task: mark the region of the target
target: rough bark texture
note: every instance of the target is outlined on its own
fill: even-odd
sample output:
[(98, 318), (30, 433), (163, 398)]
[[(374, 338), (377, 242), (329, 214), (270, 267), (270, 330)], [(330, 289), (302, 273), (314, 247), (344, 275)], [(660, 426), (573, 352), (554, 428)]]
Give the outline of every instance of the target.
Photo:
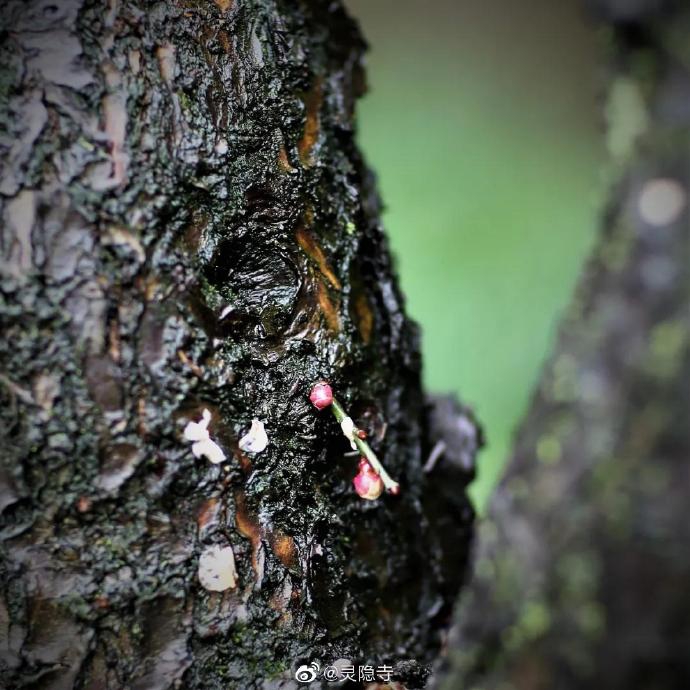
[[(463, 591), (439, 688), (450, 690), (605, 688), (609, 690), (686, 689), (690, 684), (690, 524), (687, 513), (690, 494), (690, 229), (686, 196), (690, 177), (690, 55), (688, 45), (690, 14), (678, 4), (655, 2), (602, 2), (595, 6), (606, 22), (614, 61), (606, 109), (610, 141), (620, 178), (604, 221), (603, 234), (564, 323), (556, 350), (544, 373), (521, 431), (506, 475), (477, 534), (478, 549), (472, 582)], [(675, 189), (676, 213), (669, 213), (671, 197), (652, 197), (663, 189)], [(665, 208), (667, 219), (654, 215)]]
[[(406, 316), (378, 219), (378, 201), (353, 139), (353, 102), (363, 89), (360, 34), (337, 2), (258, 0), (180, 0), (172, 2), (69, 0), (2, 3), (1, 169), (0, 397), (1, 468), (0, 677), (8, 688), (224, 688), (278, 687), (294, 663), (343, 659), (398, 665), (399, 676), (413, 688), (439, 644), (439, 630), (460, 585), (473, 515), (464, 493), (479, 436), (465, 411), (440, 405), (429, 419), (420, 390), (417, 332)], [(351, 491), (356, 462), (328, 412), (319, 415), (306, 400), (311, 382), (326, 377), (404, 487), (401, 495), (366, 504)], [(234, 548), (239, 586), (221, 594), (204, 590), (196, 577), (200, 553), (213, 544)], [(207, 407), (212, 413), (211, 434), (230, 458), (219, 466), (194, 457), (181, 429)], [(237, 447), (253, 418), (264, 420), (271, 443), (252, 458)], [(428, 476), (421, 469), (431, 444), (449, 432), (447, 460)]]

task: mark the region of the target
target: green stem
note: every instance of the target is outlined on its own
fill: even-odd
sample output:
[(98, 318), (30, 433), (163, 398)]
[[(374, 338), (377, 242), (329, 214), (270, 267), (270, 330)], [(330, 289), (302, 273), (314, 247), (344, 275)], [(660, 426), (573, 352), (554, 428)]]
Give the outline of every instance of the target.
[[(359, 438), (355, 427), (355, 432), (352, 439), (358, 449), (367, 460), (374, 470), (380, 476), (385, 488), (389, 491), (395, 491), (400, 485), (390, 477), (372, 449), (364, 440)], [(334, 397), (331, 407), (334, 416), (339, 424), (348, 416), (344, 409)]]

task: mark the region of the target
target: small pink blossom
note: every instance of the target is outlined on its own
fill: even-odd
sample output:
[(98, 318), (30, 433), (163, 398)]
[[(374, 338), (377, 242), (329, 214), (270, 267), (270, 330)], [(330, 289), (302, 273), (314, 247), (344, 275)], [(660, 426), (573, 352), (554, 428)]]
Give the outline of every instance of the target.
[(319, 410), (324, 409), (332, 404), (333, 400), (333, 393), (330, 385), (324, 382), (321, 382), (314, 385), (309, 396), (311, 403)]
[(359, 472), (354, 479), (353, 483), (356, 491), (359, 496), (367, 500), (375, 500), (383, 493), (384, 485), (382, 479), (373, 469), (366, 459), (362, 458), (359, 464)]

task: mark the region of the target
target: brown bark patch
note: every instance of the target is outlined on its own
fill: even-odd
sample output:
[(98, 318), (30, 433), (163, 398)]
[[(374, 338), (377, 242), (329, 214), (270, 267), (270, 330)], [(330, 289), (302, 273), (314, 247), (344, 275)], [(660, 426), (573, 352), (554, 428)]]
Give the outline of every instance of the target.
[(210, 219), (209, 215), (202, 211), (197, 211), (192, 216), (191, 221), (186, 227), (182, 236), (182, 243), (185, 249), (190, 252), (198, 252), (203, 235), (204, 231), (208, 224)]
[(297, 549), (293, 538), (280, 530), (276, 530), (268, 535), (268, 539), (272, 550), (276, 556), (285, 567), (289, 569), (294, 568), (297, 560)]
[[(224, 50), (227, 55), (233, 55), (233, 47), (229, 36), (227, 32), (223, 30), (217, 32), (217, 37)], [(231, 0), (225, 3), (229, 7), (233, 6)]]
[(235, 520), (236, 526), (241, 535), (250, 540), (252, 547), (252, 567), (255, 572), (258, 584), (262, 580), (263, 574), (263, 565), (259, 558), (259, 551), (261, 548), (261, 527), (257, 516), (248, 509), (245, 492), (241, 490), (237, 490), (234, 495), (235, 499)]
[(108, 492), (116, 491), (131, 477), (142, 458), (139, 450), (136, 446), (126, 443), (116, 443), (105, 447), (102, 452), (101, 471), (97, 482), (98, 486)]
[(365, 344), (369, 344), (373, 329), (373, 322), (374, 318), (372, 309), (366, 296), (362, 291), (355, 298), (354, 302), (355, 320), (359, 331)]
[(319, 306), (328, 327), (333, 333), (337, 333), (340, 329), (340, 321), (337, 308), (329, 296), (327, 288), (323, 281), (319, 279), (317, 282), (317, 297)]
[(202, 378), (203, 374), (203, 370), (197, 364), (193, 362), (183, 350), (177, 350), (177, 356), (181, 363), (188, 367), (195, 376)]
[(175, 50), (175, 46), (169, 43), (159, 46), (156, 51), (160, 74), (167, 85), (171, 86), (174, 79), (174, 74), (176, 61)]
[(303, 135), (298, 144), (298, 148), (301, 162), (304, 167), (310, 167), (314, 164), (313, 155), (313, 149), (318, 139), (320, 131), (320, 118), (319, 114), (323, 98), (322, 89), (322, 83), (320, 77), (315, 81), (313, 89), (307, 93), (304, 99), (306, 110), (306, 117)]
[(118, 410), (122, 407), (123, 394), (121, 386), (121, 373), (119, 368), (108, 355), (94, 355), (87, 359), (85, 368), (88, 389), (91, 397), (104, 411), (113, 411)]
[(232, 9), (235, 0), (214, 0), (216, 5), (222, 13), (227, 12)]
[(197, 526), (200, 534), (208, 527), (214, 524), (218, 521), (222, 505), (220, 500), (216, 497), (205, 500), (202, 503), (197, 514)]
[(279, 150), (278, 157), (279, 168), (284, 172), (293, 173), (297, 171), (291, 164), (289, 160), (287, 152), (285, 146), (281, 146)]
[(299, 245), (308, 256), (315, 262), (323, 276), (327, 279), (331, 286), (338, 290), (341, 290), (341, 283), (333, 271), (328, 262), (322, 248), (312, 234), (302, 226), (296, 230), (296, 238)]

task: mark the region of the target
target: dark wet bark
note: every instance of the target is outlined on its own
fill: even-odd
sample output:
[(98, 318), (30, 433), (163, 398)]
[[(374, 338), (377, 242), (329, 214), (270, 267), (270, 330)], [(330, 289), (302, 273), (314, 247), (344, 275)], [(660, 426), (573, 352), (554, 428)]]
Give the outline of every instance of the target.
[[(244, 688), (278, 686), (296, 662), (344, 658), (376, 664), (415, 660), (400, 667), (403, 680), (423, 676), (462, 578), (472, 514), (464, 493), (477, 435), (465, 412), (437, 405), (430, 419), (421, 394), (417, 332), (405, 315), (379, 219), (378, 199), (353, 139), (353, 102), (363, 89), (360, 34), (338, 3), (263, 0), (200, 2), (17, 0), (2, 4), (1, 170), (0, 407), (1, 469), (0, 676), (8, 688)], [(312, 381), (328, 378), (403, 488), (402, 494), (366, 504), (351, 489), (356, 464), (329, 413), (316, 413), (306, 399)], [(199, 555), (211, 545), (232, 546), (237, 566), (238, 586), (220, 594), (204, 590), (197, 577)], [(181, 429), (206, 408), (212, 412), (211, 433), (229, 458), (218, 466), (194, 457)], [(264, 420), (270, 443), (265, 451), (250, 457), (237, 447), (253, 418)], [(449, 444), (447, 459), (426, 475), (421, 468), (432, 443), (441, 437)]]
[(601, 2), (592, 3), (607, 24), (613, 70), (606, 103), (610, 144), (619, 178), (603, 223), (602, 236), (563, 325), (556, 349), (544, 372), (517, 441), (507, 474), (493, 499), (487, 520), (478, 531), (473, 580), (463, 591), (440, 683), (441, 689), (541, 690), (599, 688), (610, 690), (686, 689), (690, 684), (690, 463), (690, 228), (687, 199), (690, 177), (690, 60), (687, 39), (690, 28), (689, 9), (663, 2)]

